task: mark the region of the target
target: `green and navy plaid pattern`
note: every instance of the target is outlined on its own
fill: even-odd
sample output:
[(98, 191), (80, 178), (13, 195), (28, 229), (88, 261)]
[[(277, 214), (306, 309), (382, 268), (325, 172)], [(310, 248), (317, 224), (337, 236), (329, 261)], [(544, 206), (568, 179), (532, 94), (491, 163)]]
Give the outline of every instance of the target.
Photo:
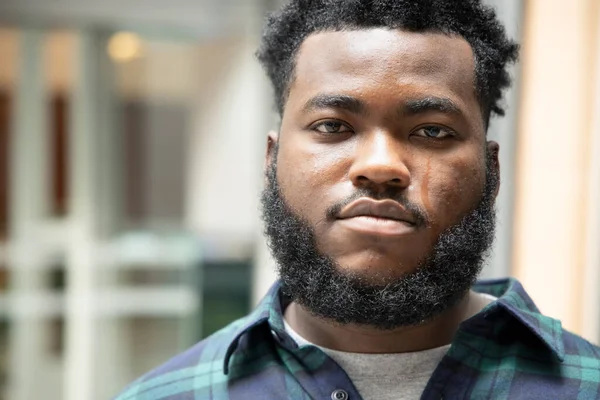
[[(447, 354), (436, 368), (423, 393), (422, 399), (493, 399), (497, 400), (542, 399), (600, 399), (600, 349), (581, 338), (563, 329), (559, 321), (542, 315), (519, 283), (513, 278), (479, 283), (474, 287), (475, 291), (490, 294), (499, 298), (475, 316), (462, 323)], [(313, 346), (298, 347), (285, 331), (282, 312), (287, 302), (281, 294), (279, 284), (275, 284), (252, 314), (233, 323), (134, 382), (118, 396), (116, 400), (200, 399), (204, 400), (333, 399), (359, 400), (361, 397), (344, 371), (321, 350)]]

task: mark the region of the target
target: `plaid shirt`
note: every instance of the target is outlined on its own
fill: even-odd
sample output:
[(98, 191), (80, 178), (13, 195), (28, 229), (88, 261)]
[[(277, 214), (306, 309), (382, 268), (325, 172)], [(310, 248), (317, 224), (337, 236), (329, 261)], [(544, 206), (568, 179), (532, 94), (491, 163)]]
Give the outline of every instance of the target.
[[(499, 298), (475, 316), (462, 323), (447, 354), (436, 368), (423, 393), (422, 399), (544, 399), (600, 399), (600, 349), (581, 338), (563, 329), (559, 321), (542, 315), (519, 283), (512, 278), (478, 283), (473, 289)], [(279, 285), (275, 284), (254, 312), (248, 316), (231, 324), (133, 383), (118, 396), (117, 400), (200, 399), (214, 400), (285, 399), (359, 400), (361, 397), (344, 371), (321, 350), (313, 346), (298, 347), (285, 331), (282, 314), (286, 301), (281, 294)]]

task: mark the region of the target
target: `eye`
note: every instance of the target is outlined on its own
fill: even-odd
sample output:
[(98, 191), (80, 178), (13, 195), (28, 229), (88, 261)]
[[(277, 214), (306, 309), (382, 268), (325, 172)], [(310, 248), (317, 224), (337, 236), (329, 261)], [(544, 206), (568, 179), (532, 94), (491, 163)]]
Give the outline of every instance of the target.
[(438, 126), (426, 126), (416, 130), (414, 134), (417, 136), (426, 138), (431, 139), (443, 139), (457, 135), (455, 132), (449, 129)]
[(333, 120), (323, 121), (313, 125), (312, 129), (324, 134), (339, 134), (352, 132), (352, 129), (342, 122)]

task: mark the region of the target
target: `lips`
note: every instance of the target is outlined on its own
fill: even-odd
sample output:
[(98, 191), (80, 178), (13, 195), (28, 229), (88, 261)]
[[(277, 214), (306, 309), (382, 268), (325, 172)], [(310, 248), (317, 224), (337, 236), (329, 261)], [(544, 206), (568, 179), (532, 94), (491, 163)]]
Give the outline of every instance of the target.
[(384, 219), (404, 222), (412, 225), (416, 225), (415, 218), (403, 207), (398, 202), (391, 200), (384, 200), (378, 201), (367, 198), (361, 198), (351, 203), (342, 210), (337, 218), (346, 219), (360, 217), (369, 217), (379, 219)]
[(387, 200), (377, 201), (367, 198), (361, 198), (351, 203), (342, 210), (338, 217), (338, 221), (342, 227), (360, 235), (395, 238), (410, 234), (416, 231), (416, 220), (407, 210), (398, 203), (392, 200)]

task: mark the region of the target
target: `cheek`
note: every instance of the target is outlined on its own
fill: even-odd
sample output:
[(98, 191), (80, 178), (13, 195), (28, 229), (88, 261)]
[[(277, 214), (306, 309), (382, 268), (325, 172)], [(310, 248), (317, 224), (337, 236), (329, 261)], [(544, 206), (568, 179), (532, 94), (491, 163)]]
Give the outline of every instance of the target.
[(298, 143), (298, 140), (289, 140), (279, 150), (277, 167), (278, 171), (278, 180), (283, 194), (290, 207), (296, 212), (314, 224), (324, 219), (326, 208), (332, 205), (333, 192), (340, 182), (344, 181), (348, 169), (346, 153), (346, 149), (325, 149), (321, 146), (302, 143)]
[(420, 196), (421, 203), (427, 211), (432, 221), (433, 234), (437, 234), (455, 224), (465, 215), (476, 207), (481, 198), (485, 181), (485, 165), (477, 158), (464, 158), (451, 160), (442, 160), (434, 164), (431, 160), (429, 166), (425, 166), (423, 175), (421, 179)]

